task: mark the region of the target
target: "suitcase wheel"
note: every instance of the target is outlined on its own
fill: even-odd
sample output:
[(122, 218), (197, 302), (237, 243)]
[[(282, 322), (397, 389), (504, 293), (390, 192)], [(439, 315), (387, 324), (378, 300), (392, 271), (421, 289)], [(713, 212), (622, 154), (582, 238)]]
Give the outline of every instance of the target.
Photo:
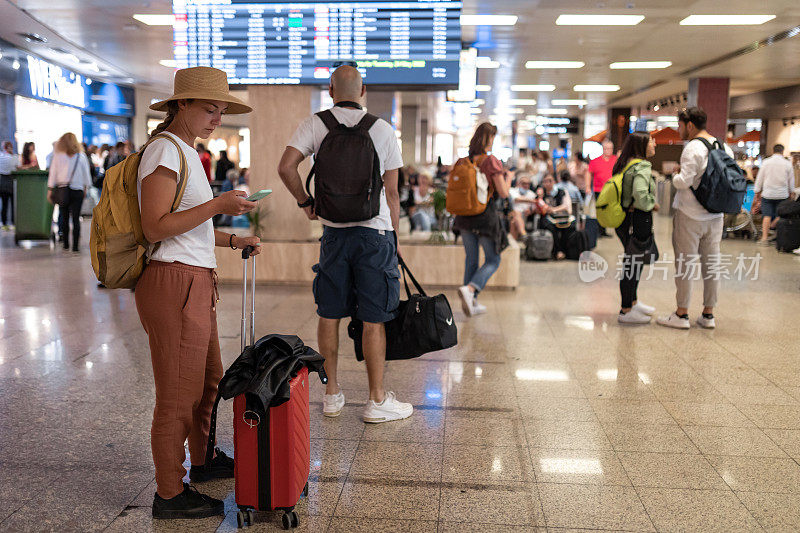
[(282, 517), (282, 525), (284, 530), (295, 529), (299, 524), (299, 519), (297, 513), (293, 511), (289, 512), (285, 512)]
[(253, 525), (255, 521), (255, 511), (251, 509), (247, 510), (239, 510), (237, 513), (237, 527), (240, 528)]

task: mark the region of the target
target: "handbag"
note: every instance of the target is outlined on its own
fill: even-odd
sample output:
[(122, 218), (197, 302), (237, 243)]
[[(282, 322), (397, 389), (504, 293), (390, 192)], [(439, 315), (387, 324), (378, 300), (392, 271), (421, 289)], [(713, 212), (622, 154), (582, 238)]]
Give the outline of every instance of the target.
[(53, 188), (53, 198), (54, 204), (62, 205), (69, 203), (69, 193), (70, 189), (69, 184), (73, 179), (79, 157), (79, 154), (76, 155), (75, 163), (70, 173), (70, 177), (69, 181), (67, 185), (59, 185)]
[[(385, 323), (386, 339), (386, 360), (399, 360), (415, 358), (427, 353), (454, 347), (457, 343), (457, 329), (449, 302), (443, 293), (429, 298), (402, 258), (398, 254), (398, 260), (403, 276), (407, 299), (399, 302), (397, 318)], [(360, 361), (364, 360), (362, 346), (363, 322), (353, 317), (348, 327), (348, 334), (354, 340), (356, 358)], [(408, 284), (408, 278), (417, 290), (417, 294), (412, 294)]]
[(629, 234), (628, 239), (625, 245), (625, 254), (640, 262), (644, 265), (651, 265), (657, 261), (659, 257), (659, 252), (653, 233), (647, 239), (643, 240), (638, 239), (634, 236), (632, 226), (629, 229)]

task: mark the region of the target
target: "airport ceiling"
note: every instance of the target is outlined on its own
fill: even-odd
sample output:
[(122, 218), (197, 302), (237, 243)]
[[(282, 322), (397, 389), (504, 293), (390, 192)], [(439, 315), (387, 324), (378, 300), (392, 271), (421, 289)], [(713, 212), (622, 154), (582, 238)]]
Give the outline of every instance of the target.
[[(491, 91), (478, 95), (485, 100), (485, 114), (491, 114), (494, 108), (507, 106), (510, 98), (536, 98), (540, 108), (550, 107), (553, 99), (587, 99), (589, 109), (610, 104), (644, 106), (650, 101), (684, 92), (691, 76), (730, 76), (733, 96), (800, 83), (800, 3), (796, 0), (670, 0), (609, 1), (553, 0), (465, 0), (464, 14), (503, 14), (519, 16), (516, 26), (463, 27), (463, 41), (479, 45), (479, 55), (499, 62), (499, 68), (479, 69), (478, 84), (491, 86)], [(93, 61), (108, 79), (169, 90), (173, 70), (157, 63), (173, 56), (171, 27), (147, 26), (131, 18), (134, 13), (171, 13), (171, 0), (141, 2), (118, 0), (0, 0), (0, 38), (88, 74), (86, 64)], [(685, 26), (678, 23), (690, 14), (768, 14), (777, 16), (764, 24), (737, 26)], [(645, 20), (634, 26), (571, 26), (555, 25), (560, 14), (642, 14)], [(610, 63), (619, 61), (672, 61), (670, 68), (641, 70), (610, 70)], [(586, 65), (578, 69), (526, 69), (526, 61), (582, 61)], [(609, 93), (574, 92), (574, 84), (617, 84), (621, 90)], [(557, 90), (550, 92), (511, 93), (511, 85), (553, 84)], [(48, 44), (27, 43), (18, 33), (33, 32), (48, 37)], [(73, 54), (85, 63), (74, 63), (64, 52)]]

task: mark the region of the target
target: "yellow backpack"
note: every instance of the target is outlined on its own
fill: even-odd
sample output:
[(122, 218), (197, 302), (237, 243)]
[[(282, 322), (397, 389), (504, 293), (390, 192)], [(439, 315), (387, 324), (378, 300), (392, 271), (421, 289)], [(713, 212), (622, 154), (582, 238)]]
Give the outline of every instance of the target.
[[(175, 197), (170, 212), (174, 212), (179, 206), (186, 187), (187, 177), (187, 163), (183, 151), (175, 140), (169, 135), (160, 134), (151, 138), (140, 150), (106, 171), (100, 201), (93, 210), (90, 241), (90, 255), (93, 270), (98, 280), (108, 288), (134, 288), (146, 264), (148, 252), (151, 245), (145, 238), (142, 228), (138, 197), (138, 171), (141, 158), (147, 146), (156, 139), (163, 138), (173, 143), (178, 150), (180, 161), (180, 169)], [(161, 243), (155, 243), (154, 252)]]
[(480, 166), (487, 156), (481, 155), (471, 158), (461, 158), (454, 165), (449, 175), (446, 193), (446, 210), (453, 215), (460, 216), (472, 216), (481, 214), (486, 210), (491, 188), (487, 178), (480, 170)]
[(601, 191), (596, 200), (596, 217), (599, 224), (605, 228), (616, 228), (620, 226), (626, 217), (626, 212), (621, 204), (622, 198), (625, 173), (634, 165), (642, 161), (641, 159), (631, 159), (621, 172), (612, 176), (603, 186)]

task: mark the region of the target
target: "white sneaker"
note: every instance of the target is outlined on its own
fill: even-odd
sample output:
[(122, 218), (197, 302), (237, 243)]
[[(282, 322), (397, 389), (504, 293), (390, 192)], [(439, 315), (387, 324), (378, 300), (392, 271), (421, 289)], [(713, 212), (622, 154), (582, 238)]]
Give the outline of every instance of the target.
[(640, 312), (635, 308), (627, 313), (620, 313), (618, 316), (618, 322), (624, 324), (648, 324), (651, 320), (650, 316)]
[(652, 316), (656, 311), (655, 307), (650, 306), (642, 303), (638, 302), (633, 306), (632, 310), (640, 312), (640, 313), (648, 316)]
[(705, 317), (701, 314), (697, 319), (696, 323), (699, 326), (706, 329), (715, 329), (715, 321), (714, 317), (708, 318)]
[(657, 319), (657, 323), (664, 326), (673, 328), (678, 329), (690, 329), (690, 323), (688, 318), (682, 318), (673, 312), (672, 314), (667, 317), (660, 317)]
[(793, 253), (797, 255), (800, 255), (800, 248), (796, 248), (798, 249), (793, 250)]
[(364, 412), (363, 417), (364, 422), (371, 423), (379, 423), (404, 419), (410, 417), (413, 412), (413, 406), (409, 403), (399, 402), (393, 392), (386, 392), (384, 402), (378, 403), (368, 399)]
[(473, 309), (473, 315), (478, 315), (483, 314), (487, 312), (487, 307), (477, 302), (474, 302)]
[(472, 316), (474, 313), (474, 292), (466, 285), (459, 288), (459, 296), (461, 300), (462, 304), (462, 309), (467, 316)]
[(343, 393), (340, 389), (339, 393), (332, 395), (325, 394), (323, 400), (323, 415), (327, 417), (338, 417), (341, 413), (342, 409), (345, 404), (345, 398)]

